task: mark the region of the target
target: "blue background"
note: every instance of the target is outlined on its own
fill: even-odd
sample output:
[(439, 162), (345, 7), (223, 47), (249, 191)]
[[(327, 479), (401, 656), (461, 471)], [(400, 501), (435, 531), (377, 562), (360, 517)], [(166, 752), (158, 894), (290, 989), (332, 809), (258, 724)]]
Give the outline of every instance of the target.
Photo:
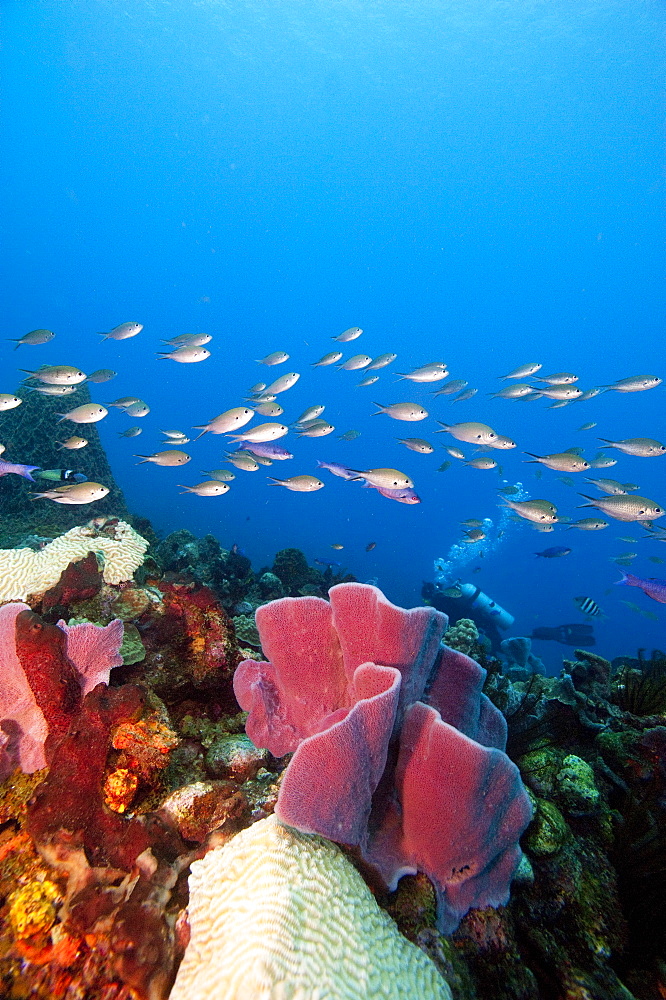
[[(526, 361), (540, 361), (544, 372), (571, 370), (585, 389), (631, 375), (665, 375), (663, 273), (665, 20), (662, 3), (429, 0), (204, 2), (29, 0), (4, 6), (2, 160), (5, 337), (47, 326), (58, 336), (43, 348), (1, 346), (3, 392), (16, 388), (19, 366), (55, 362), (118, 369), (115, 381), (91, 388), (96, 401), (134, 393), (148, 401), (152, 413), (141, 422), (115, 411), (98, 427), (130, 506), (164, 532), (183, 527), (241, 545), (258, 569), (282, 547), (297, 545), (310, 557), (337, 559), (361, 580), (376, 579), (391, 600), (415, 605), (436, 556), (446, 556), (464, 517), (499, 517), (498, 474), (460, 466), (436, 474), (450, 440), (433, 421), (483, 420), (519, 442), (514, 452), (494, 452), (509, 483), (518, 481), (574, 519), (595, 511), (576, 511), (583, 475), (571, 490), (546, 468), (538, 482), (523, 450), (544, 454), (583, 444), (588, 458), (596, 454), (596, 437), (664, 436), (664, 385), (645, 393), (610, 393), (560, 409), (488, 398), (503, 373)], [(666, 577), (647, 557), (666, 553), (639, 528), (614, 521), (601, 534), (558, 529), (549, 535), (512, 523), (498, 546), (465, 568), (483, 567), (470, 578), (516, 615), (515, 635), (541, 625), (586, 620), (571, 601), (575, 595), (593, 596), (610, 617), (595, 624), (599, 652), (611, 656), (664, 644), (664, 609), (637, 590), (611, 587), (619, 574), (609, 557), (637, 550), (634, 573)], [(289, 370), (301, 372), (299, 384), (279, 399), (291, 421), (308, 405), (322, 402), (337, 434), (353, 427), (363, 432), (356, 441), (284, 439), (297, 458), (235, 479), (226, 497), (179, 496), (178, 483), (198, 483), (199, 471), (221, 466), (225, 439), (209, 435), (188, 449), (194, 460), (182, 471), (135, 465), (133, 454), (160, 450), (159, 428), (190, 428), (241, 402), (249, 387)], [(365, 468), (392, 465), (412, 476), (423, 503), (408, 507), (324, 474), (326, 488), (308, 496), (269, 486), (265, 476), (314, 472), (317, 457)], [(396, 351), (399, 360), (370, 388), (356, 389), (359, 374), (309, 365), (336, 345), (330, 338), (353, 324), (366, 331), (344, 353)], [(479, 391), (474, 399), (456, 405), (392, 374), (440, 358)], [(637, 459), (615, 453), (618, 465), (595, 474), (639, 483), (643, 495), (666, 504), (666, 459)], [(211, 359), (194, 366), (156, 360), (161, 338), (199, 330), (213, 334)], [(372, 401), (429, 400), (430, 419), (412, 425), (373, 415)], [(145, 324), (138, 338), (100, 343), (96, 333), (129, 319)], [(394, 439), (421, 436), (438, 446), (434, 455), (416, 455)], [(558, 543), (574, 547), (571, 557), (537, 561), (533, 552)], [(253, 360), (280, 348), (292, 356), (285, 366), (264, 369)], [(537, 650), (554, 670), (567, 648), (539, 642)], [(145, 429), (139, 439), (119, 439), (115, 433), (136, 422)], [(657, 622), (637, 616), (622, 598), (658, 615)], [(583, 433), (575, 429), (593, 419), (599, 427)]]

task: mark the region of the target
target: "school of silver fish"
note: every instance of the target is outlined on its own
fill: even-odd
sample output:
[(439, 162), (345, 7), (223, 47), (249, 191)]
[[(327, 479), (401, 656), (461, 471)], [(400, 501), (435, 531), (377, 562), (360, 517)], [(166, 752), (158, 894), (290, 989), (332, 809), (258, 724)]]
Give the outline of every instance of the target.
[[(312, 404), (296, 420), (281, 422), (285, 407), (276, 399), (297, 384), (302, 373), (294, 371), (252, 386), (244, 399), (227, 399), (228, 408), (216, 416), (199, 413), (207, 421), (187, 428), (163, 430), (163, 449), (135, 455), (138, 465), (149, 464), (165, 468), (180, 468), (191, 461), (191, 455), (181, 448), (207, 434), (224, 436), (231, 450), (225, 451), (224, 462), (239, 472), (255, 472), (278, 461), (294, 460), (294, 454), (280, 443), (286, 437), (329, 437), (337, 428), (324, 417), (325, 403)], [(595, 497), (581, 491), (579, 508), (593, 508), (599, 514), (574, 520), (548, 499), (514, 499), (517, 490), (509, 485), (498, 491), (499, 502), (512, 511), (512, 516), (540, 531), (551, 531), (559, 521), (569, 530), (598, 531), (610, 526), (606, 518), (639, 524), (657, 540), (666, 541), (666, 531), (653, 523), (666, 512), (662, 503), (636, 494), (639, 485), (590, 475), (592, 471), (612, 467), (618, 460), (601, 451), (588, 459), (577, 446), (546, 454), (524, 451), (524, 462), (564, 474), (588, 473), (584, 483), (600, 492)], [(632, 376), (585, 390), (575, 385), (579, 377), (571, 371), (537, 376), (543, 365), (530, 361), (500, 376), (504, 386), (487, 396), (515, 403), (549, 399), (549, 408), (560, 408), (589, 400), (604, 392), (633, 393), (651, 390), (663, 382), (657, 375)], [(472, 456), (456, 445), (442, 445), (450, 457), (477, 471), (504, 470), (494, 457), (479, 452), (517, 450), (519, 443), (478, 419), (450, 423), (435, 417), (436, 432), (478, 449)], [(387, 499), (410, 506), (421, 502), (413, 477), (394, 468), (355, 469), (337, 462), (318, 461), (317, 467), (344, 481), (357, 483)], [(57, 364), (25, 369), (24, 388), (52, 396), (69, 396), (85, 383), (94, 386), (112, 380), (118, 373), (105, 367), (88, 374), (76, 366)], [(464, 379), (451, 379), (446, 362), (437, 359), (395, 374), (401, 386), (429, 386), (433, 401), (442, 395), (447, 403), (470, 401), (479, 392)], [(83, 425), (104, 421), (112, 407), (133, 418), (144, 418), (151, 408), (140, 396), (125, 396), (114, 400), (63, 407), (57, 423)], [(306, 363), (313, 368), (336, 366), (338, 371), (365, 373), (357, 388), (373, 386), (381, 377), (374, 373), (394, 364), (398, 355), (389, 351), (374, 357), (360, 352), (344, 358), (344, 350), (334, 350)], [(60, 504), (91, 504), (107, 495), (110, 489), (101, 483), (58, 481), (57, 470), (48, 470), (42, 477), (55, 479), (50, 488), (32, 494), (32, 500), (44, 499)], [(196, 365), (213, 357), (211, 334), (182, 334), (163, 341), (164, 347), (156, 352), (156, 359)], [(373, 413), (405, 424), (433, 420), (430, 411), (418, 401), (398, 399), (383, 394)], [(650, 437), (599, 438), (606, 448), (634, 458), (654, 458), (666, 455), (666, 444)], [(179, 484), (182, 494), (212, 499), (230, 493), (237, 473), (226, 467), (202, 473), (210, 478), (191, 485)], [(283, 477), (267, 475), (267, 484), (278, 485), (291, 492), (314, 493), (325, 487), (325, 481), (307, 470)], [(143, 325), (130, 320), (101, 334), (102, 340), (123, 341), (141, 334)], [(37, 347), (52, 342), (55, 332), (38, 328), (12, 340), (16, 347)], [(486, 536), (482, 520), (471, 518), (463, 522), (462, 544), (480, 546)], [(422, 437), (397, 437), (406, 450), (422, 455), (434, 454), (436, 445)], [(290, 354), (278, 349), (255, 361), (270, 369), (288, 362)], [(74, 434), (56, 441), (59, 448), (75, 452), (89, 444), (85, 437)], [(364, 330), (356, 325), (330, 338), (343, 347), (359, 339)], [(0, 414), (22, 405), (22, 398), (11, 391), (0, 393)], [(590, 597), (574, 598), (583, 614), (602, 616), (603, 612)], [(14, 472), (30, 480), (32, 466), (1, 462), (3, 475)], [(631, 551), (610, 558), (620, 566), (628, 566), (637, 554)], [(337, 440), (350, 442), (361, 433), (351, 428), (337, 435)], [(117, 433), (129, 439), (143, 433), (139, 424)], [(622, 581), (635, 580), (652, 597), (649, 582), (629, 576)], [(556, 477), (567, 486), (576, 486), (569, 475)], [(586, 422), (578, 430), (591, 431), (598, 422)], [(437, 471), (445, 472), (452, 464), (444, 461)], [(545, 552), (571, 552), (566, 547)]]

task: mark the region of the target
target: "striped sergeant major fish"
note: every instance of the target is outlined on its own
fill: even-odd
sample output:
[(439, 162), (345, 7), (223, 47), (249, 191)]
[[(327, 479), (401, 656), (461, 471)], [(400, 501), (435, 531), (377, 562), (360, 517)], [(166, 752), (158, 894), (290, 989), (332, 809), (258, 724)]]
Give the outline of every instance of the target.
[(581, 612), (591, 617), (599, 617), (606, 618), (607, 616), (592, 598), (584, 596), (578, 596), (573, 599), (574, 602)]

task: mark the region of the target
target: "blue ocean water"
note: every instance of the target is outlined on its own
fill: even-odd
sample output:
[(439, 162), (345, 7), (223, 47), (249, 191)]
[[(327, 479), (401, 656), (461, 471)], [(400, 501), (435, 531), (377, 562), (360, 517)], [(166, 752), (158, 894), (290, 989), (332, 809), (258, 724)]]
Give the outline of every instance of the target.
[[(421, 0), (234, 2), (44, 0), (5, 6), (3, 17), (3, 253), (5, 288), (3, 337), (46, 326), (58, 335), (42, 348), (1, 345), (3, 391), (15, 390), (19, 366), (62, 363), (118, 369), (115, 381), (90, 388), (96, 401), (134, 394), (148, 401), (152, 413), (138, 422), (114, 409), (98, 428), (130, 507), (164, 532), (183, 527), (240, 545), (257, 567), (271, 564), (277, 549), (297, 545), (311, 559), (335, 559), (359, 579), (377, 581), (389, 598), (408, 607), (419, 603), (422, 583), (460, 537), (462, 518), (502, 518), (498, 486), (520, 482), (531, 496), (552, 499), (564, 516), (582, 517), (583, 475), (571, 489), (554, 472), (524, 463), (524, 451), (546, 454), (579, 445), (593, 458), (601, 438), (665, 437), (664, 385), (645, 393), (609, 393), (561, 408), (489, 398), (504, 373), (525, 362), (541, 362), (542, 373), (573, 371), (583, 390), (637, 374), (666, 376), (663, 293), (665, 13), (662, 3)], [(515, 616), (512, 634), (529, 634), (534, 626), (588, 621), (572, 602), (577, 595), (593, 597), (609, 617), (594, 621), (598, 653), (609, 656), (665, 646), (664, 608), (637, 590), (612, 586), (621, 576), (611, 557), (634, 551), (633, 573), (666, 578), (666, 548), (637, 526), (614, 521), (601, 533), (568, 532), (564, 523), (547, 535), (510, 521), (502, 538), (459, 570)], [(209, 435), (186, 447), (193, 460), (181, 470), (136, 465), (134, 454), (161, 450), (160, 428), (189, 429), (240, 403), (250, 386), (289, 370), (302, 376), (280, 399), (289, 422), (318, 402), (337, 432), (320, 440), (285, 438), (296, 458), (253, 473), (239, 472), (226, 497), (181, 496), (177, 484), (200, 482), (200, 471), (220, 467), (226, 439)], [(266, 476), (314, 473), (317, 458), (359, 468), (396, 467), (412, 477), (423, 503), (408, 507), (324, 473), (325, 489), (307, 495), (269, 485)], [(502, 475), (452, 464), (446, 472), (435, 471), (447, 457), (436, 421), (482, 420), (518, 442), (516, 450), (490, 453), (502, 463)], [(330, 338), (354, 324), (365, 330), (344, 352), (399, 355), (373, 387), (355, 388), (362, 374), (310, 365), (337, 345)], [(595, 474), (640, 484), (640, 494), (666, 505), (666, 458), (637, 459), (614, 452), (618, 464)], [(457, 404), (395, 375), (438, 359), (479, 393)], [(210, 359), (190, 366), (156, 359), (163, 338), (202, 330), (213, 335)], [(405, 400), (423, 403), (431, 417), (409, 424), (374, 415), (374, 404)], [(101, 342), (96, 333), (132, 318), (145, 326), (136, 339)], [(432, 456), (407, 451), (396, 438), (422, 436), (437, 446)], [(568, 647), (542, 642), (535, 649), (554, 670)], [(291, 354), (285, 366), (265, 368), (254, 361), (275, 349)], [(533, 554), (551, 545), (571, 545), (571, 556), (546, 561)], [(141, 438), (118, 438), (117, 431), (141, 422)], [(352, 428), (362, 433), (354, 442), (338, 441), (336, 435)]]

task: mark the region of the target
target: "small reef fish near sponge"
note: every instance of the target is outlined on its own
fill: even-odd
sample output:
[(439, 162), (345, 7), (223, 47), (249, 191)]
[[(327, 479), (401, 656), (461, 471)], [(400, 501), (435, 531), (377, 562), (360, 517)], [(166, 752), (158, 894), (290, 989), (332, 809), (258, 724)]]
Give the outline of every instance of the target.
[(105, 583), (116, 584), (131, 580), (135, 571), (142, 563), (149, 543), (126, 522), (114, 519), (96, 519), (85, 525), (73, 528), (36, 551), (28, 548), (0, 549), (0, 601), (26, 601), (29, 596), (43, 593), (56, 585), (61, 575), (71, 562), (84, 558), (91, 552), (101, 555), (104, 561), (102, 575)]
[(234, 677), (234, 690), (241, 707), (249, 712), (246, 730), (253, 742), (278, 756), (295, 751), (281, 785), (275, 813), (280, 821), (305, 833), (315, 833), (358, 850), (391, 891), (403, 875), (424, 871), (436, 887), (438, 928), (450, 934), (470, 908), (502, 905), (508, 901), (511, 881), (522, 856), (518, 841), (533, 812), (517, 768), (505, 754), (506, 720), (481, 691), (486, 672), (473, 659), (440, 644), (448, 618), (429, 606), (406, 611), (391, 604), (376, 587), (346, 582), (329, 590), (330, 602), (314, 597), (278, 599), (257, 609), (256, 618), (263, 650), (271, 662), (242, 661)]

